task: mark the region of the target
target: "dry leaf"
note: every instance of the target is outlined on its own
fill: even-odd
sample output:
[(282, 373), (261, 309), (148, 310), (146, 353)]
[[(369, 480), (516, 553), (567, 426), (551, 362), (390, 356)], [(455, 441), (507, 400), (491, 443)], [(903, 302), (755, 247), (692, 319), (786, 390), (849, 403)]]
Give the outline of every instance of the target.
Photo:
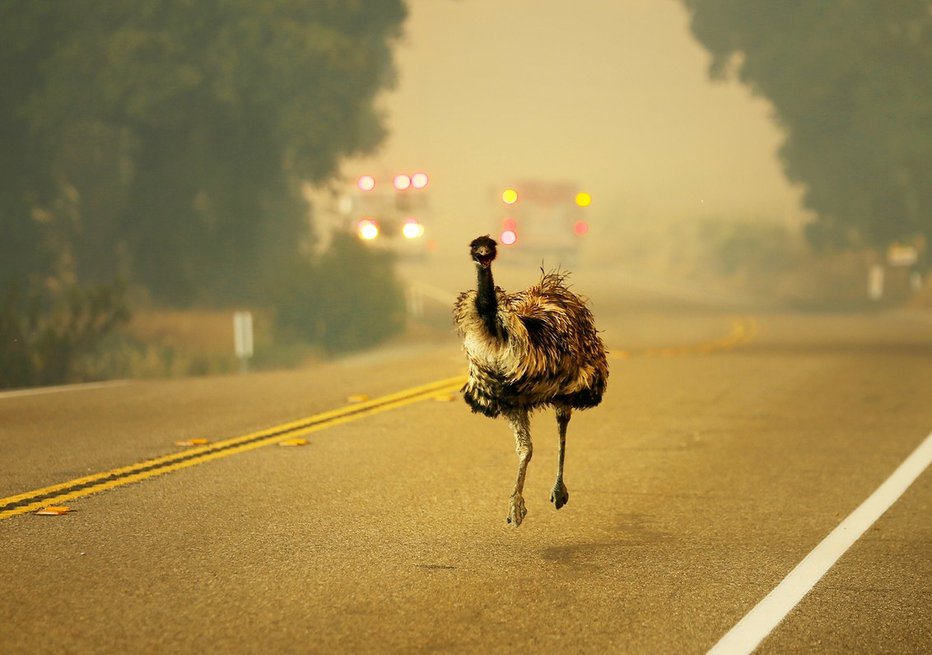
[(34, 512), (38, 515), (47, 516), (56, 516), (65, 514), (71, 512), (71, 508), (64, 506), (49, 506)]
[(307, 439), (299, 438), (294, 438), (292, 439), (288, 439), (278, 442), (278, 446), (304, 446), (309, 444), (309, 441)]
[(354, 394), (347, 397), (346, 401), (350, 403), (360, 403), (369, 400), (369, 396), (365, 394)]
[(188, 447), (192, 446), (205, 445), (210, 443), (208, 439), (202, 438), (194, 438), (190, 439), (177, 441), (175, 443), (176, 446)]

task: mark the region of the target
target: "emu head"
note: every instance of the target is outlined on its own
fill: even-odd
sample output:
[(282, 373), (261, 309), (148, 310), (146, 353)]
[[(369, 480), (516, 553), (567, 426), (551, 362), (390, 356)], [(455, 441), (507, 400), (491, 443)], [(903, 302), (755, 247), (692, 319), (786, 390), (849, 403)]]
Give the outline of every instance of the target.
[(470, 254), (472, 259), (482, 268), (488, 268), (497, 255), (496, 249), (497, 244), (490, 236), (486, 235), (477, 238), (472, 241), (470, 245)]

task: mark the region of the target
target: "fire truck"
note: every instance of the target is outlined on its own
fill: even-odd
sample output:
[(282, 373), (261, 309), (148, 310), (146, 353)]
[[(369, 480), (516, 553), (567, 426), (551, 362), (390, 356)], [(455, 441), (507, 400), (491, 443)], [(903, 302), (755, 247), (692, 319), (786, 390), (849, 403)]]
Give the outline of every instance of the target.
[(430, 185), (429, 176), (423, 172), (413, 172), (379, 176), (366, 174), (357, 177), (351, 189), (340, 199), (340, 212), (348, 222), (350, 227), (361, 240), (388, 248), (404, 256), (425, 256), (433, 247), (427, 227), (430, 213), (428, 189)]
[(498, 218), (498, 240), (507, 252), (539, 261), (544, 259), (553, 264), (573, 264), (578, 257), (583, 238), (589, 232), (588, 209), (593, 199), (574, 182), (526, 180), (507, 186), (496, 199)]

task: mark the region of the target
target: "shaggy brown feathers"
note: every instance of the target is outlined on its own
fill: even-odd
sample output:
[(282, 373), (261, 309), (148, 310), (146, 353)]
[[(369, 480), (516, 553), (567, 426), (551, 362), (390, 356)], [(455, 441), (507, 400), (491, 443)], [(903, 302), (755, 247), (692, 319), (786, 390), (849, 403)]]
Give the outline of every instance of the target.
[(458, 333), (462, 336), (469, 365), (468, 379), (464, 387), (464, 398), (474, 411), (493, 417), (515, 409), (529, 410), (552, 404), (581, 408), (593, 407), (600, 402), (606, 386), (608, 371), (605, 350), (594, 324), (593, 318), (583, 299), (570, 291), (565, 282), (566, 274), (558, 272), (543, 273), (540, 282), (524, 291), (510, 294), (495, 286), (500, 334), (490, 334), (477, 308), (477, 290), (462, 292), (454, 305), (453, 314)]

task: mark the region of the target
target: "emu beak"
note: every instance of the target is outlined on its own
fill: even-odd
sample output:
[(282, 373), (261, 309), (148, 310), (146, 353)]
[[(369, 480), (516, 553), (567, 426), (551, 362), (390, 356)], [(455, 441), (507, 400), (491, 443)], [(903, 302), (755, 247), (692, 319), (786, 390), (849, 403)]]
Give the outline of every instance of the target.
[(478, 264), (484, 268), (488, 268), (490, 266), (492, 259), (492, 255), (491, 251), (487, 248), (483, 248), (477, 249), (474, 256), (474, 260)]

